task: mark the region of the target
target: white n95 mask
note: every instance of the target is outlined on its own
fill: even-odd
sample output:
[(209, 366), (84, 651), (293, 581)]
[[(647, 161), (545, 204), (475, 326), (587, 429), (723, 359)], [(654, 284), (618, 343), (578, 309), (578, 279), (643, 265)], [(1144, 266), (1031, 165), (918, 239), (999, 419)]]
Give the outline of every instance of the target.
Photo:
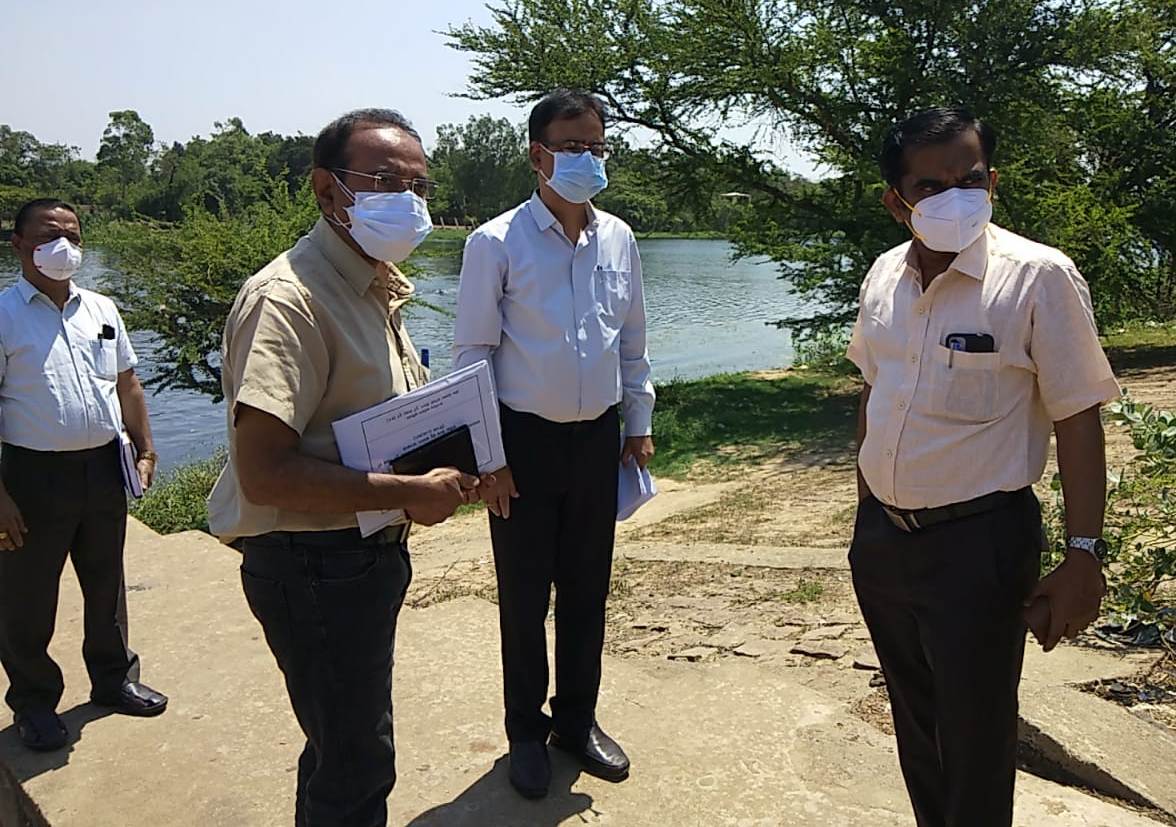
[(33, 262), (38, 271), (50, 279), (57, 281), (65, 281), (70, 279), (80, 267), (82, 259), (82, 249), (74, 244), (64, 237), (60, 237), (52, 241), (38, 246), (33, 250)]
[(910, 225), (913, 233), (927, 248), (940, 252), (959, 252), (971, 245), (982, 235), (991, 220), (993, 212), (991, 194), (987, 189), (969, 188), (951, 188), (912, 205), (900, 198), (911, 210)]

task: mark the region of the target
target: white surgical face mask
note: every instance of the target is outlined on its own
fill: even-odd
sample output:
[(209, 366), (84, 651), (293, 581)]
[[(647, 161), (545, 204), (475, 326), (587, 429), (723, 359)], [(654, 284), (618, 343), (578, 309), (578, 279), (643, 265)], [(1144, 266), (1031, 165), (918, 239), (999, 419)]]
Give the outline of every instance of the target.
[(605, 189), (608, 183), (604, 160), (587, 151), (580, 153), (554, 152), (546, 147), (541, 147), (554, 157), (553, 174), (549, 179), (540, 170), (540, 174), (551, 189), (562, 198), (569, 202), (578, 204), (585, 203)]
[(910, 226), (916, 237), (929, 249), (940, 252), (959, 252), (971, 245), (982, 235), (992, 218), (992, 204), (990, 190), (974, 188), (951, 188), (911, 205), (902, 200), (911, 210)]
[(80, 267), (82, 256), (82, 249), (74, 244), (64, 237), (60, 237), (52, 241), (38, 246), (33, 250), (33, 262), (38, 271), (50, 279), (57, 281), (67, 281), (75, 274)]
[(390, 193), (358, 191), (352, 193), (336, 176), (335, 179), (341, 189), (354, 199), (353, 205), (345, 208), (350, 220), (347, 225), (331, 217), (332, 222), (347, 229), (355, 241), (366, 254), (380, 261), (399, 263), (407, 259), (432, 230), (432, 221), (425, 200), (412, 191)]

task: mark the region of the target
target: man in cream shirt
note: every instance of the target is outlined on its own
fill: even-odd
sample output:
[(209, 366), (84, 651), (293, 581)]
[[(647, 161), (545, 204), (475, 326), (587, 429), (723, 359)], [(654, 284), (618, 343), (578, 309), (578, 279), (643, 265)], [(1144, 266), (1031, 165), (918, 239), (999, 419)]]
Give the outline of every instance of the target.
[[(1087, 285), (1066, 255), (990, 224), (996, 138), (992, 129), (963, 109), (938, 109), (919, 113), (889, 130), (881, 156), (887, 209), (915, 238), (878, 258), (862, 285), (861, 306), (848, 354), (865, 379), (859, 423), (859, 507), (850, 556), (854, 587), (888, 683), (903, 774), (920, 827), (1011, 825), (1016, 752), (1017, 698), (1029, 606), (1047, 652), (1063, 635), (1074, 636), (1096, 618), (1105, 586), (1101, 570), (1105, 464), (1100, 406), (1120, 393), (1098, 339)], [(1038, 582), (1043, 536), (1039, 505), (1030, 488), (1044, 472), (1051, 430), (1056, 433), (1071, 548), (1063, 563)]]
[(391, 687), (396, 620), (411, 578), (407, 521), (365, 538), (358, 531), (356, 511), (401, 509), (413, 521), (431, 525), (448, 518), (460, 504), (476, 498), (477, 479), (451, 469), (436, 469), (418, 478), (354, 471), (341, 466), (330, 423), (418, 386), (426, 377), (400, 316), (413, 289), (396, 268), (432, 228), (425, 202), (433, 188), (419, 136), (398, 112), (376, 109), (350, 112), (325, 127), (315, 141), (312, 183), (322, 215), (308, 235), (244, 283), (225, 325), (223, 379), (228, 409), (229, 463), (209, 498), (211, 531), (242, 551), (241, 577), (248, 602), (283, 673), (292, 706), (307, 739), (298, 763), (295, 815), (296, 825), (384, 825), (387, 818), (386, 800), (396, 780), (392, 732)]

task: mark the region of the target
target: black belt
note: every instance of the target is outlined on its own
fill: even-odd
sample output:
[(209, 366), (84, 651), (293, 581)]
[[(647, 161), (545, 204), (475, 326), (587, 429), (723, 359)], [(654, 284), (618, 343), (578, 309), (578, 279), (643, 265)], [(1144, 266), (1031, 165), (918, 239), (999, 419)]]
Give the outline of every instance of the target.
[(884, 511), (895, 526), (904, 532), (911, 533), (936, 525), (984, 513), (998, 509), (1009, 503), (1026, 489), (1013, 492), (999, 491), (967, 501), (934, 508), (911, 510), (898, 509), (882, 503)]
[[(257, 539), (264, 543), (283, 546), (300, 544), (322, 547), (342, 546), (401, 545), (407, 541), (412, 527), (411, 521), (400, 524), (386, 527), (367, 537), (362, 537), (358, 528), (350, 528), (320, 531), (275, 531), (260, 535)], [(244, 542), (254, 538), (246, 537), (239, 537), (229, 544), (238, 551), (243, 550)]]

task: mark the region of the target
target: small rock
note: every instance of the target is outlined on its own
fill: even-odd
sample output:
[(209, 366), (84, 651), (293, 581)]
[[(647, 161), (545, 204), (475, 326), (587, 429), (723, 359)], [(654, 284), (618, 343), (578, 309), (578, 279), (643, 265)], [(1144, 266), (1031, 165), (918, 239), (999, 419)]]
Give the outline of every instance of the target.
[(821, 625), (852, 625), (861, 622), (860, 616), (846, 612), (836, 612), (827, 615), (820, 621)]
[(802, 635), (801, 640), (805, 642), (813, 641), (832, 640), (840, 638), (849, 628), (847, 625), (831, 625), (829, 626), (823, 626), (812, 629)]
[(739, 646), (735, 651), (735, 655), (746, 657), (762, 657), (770, 653), (771, 649), (767, 646), (763, 640), (753, 640)]
[(642, 618), (632, 623), (631, 628), (638, 630), (646, 630), (663, 632), (668, 630), (669, 624), (667, 620), (660, 618)]
[(746, 642), (749, 636), (746, 630), (727, 628), (722, 630), (717, 634), (707, 639), (706, 644), (724, 650), (737, 648)]
[(699, 662), (715, 655), (717, 650), (708, 646), (696, 646), (668, 655), (670, 660), (690, 662)]
[(759, 632), (766, 638), (774, 640), (796, 640), (804, 633), (804, 627), (800, 625), (788, 624), (775, 625), (764, 628)]
[(873, 671), (877, 672), (882, 670), (876, 654), (873, 649), (867, 649), (862, 651), (855, 656), (853, 662), (853, 668), (857, 669)]
[(869, 686), (872, 688), (886, 687), (886, 680), (884, 675), (880, 670), (870, 677)]
[(662, 639), (663, 633), (657, 633), (632, 640), (626, 643), (621, 646), (622, 651), (639, 651), (644, 649)]
[(802, 641), (791, 648), (790, 653), (802, 655), (812, 658), (819, 659), (837, 660), (848, 654), (848, 646), (833, 641), (821, 640), (812, 641)]
[(871, 640), (871, 636), (867, 628), (860, 626), (850, 630), (846, 637), (852, 640), (861, 641)]

